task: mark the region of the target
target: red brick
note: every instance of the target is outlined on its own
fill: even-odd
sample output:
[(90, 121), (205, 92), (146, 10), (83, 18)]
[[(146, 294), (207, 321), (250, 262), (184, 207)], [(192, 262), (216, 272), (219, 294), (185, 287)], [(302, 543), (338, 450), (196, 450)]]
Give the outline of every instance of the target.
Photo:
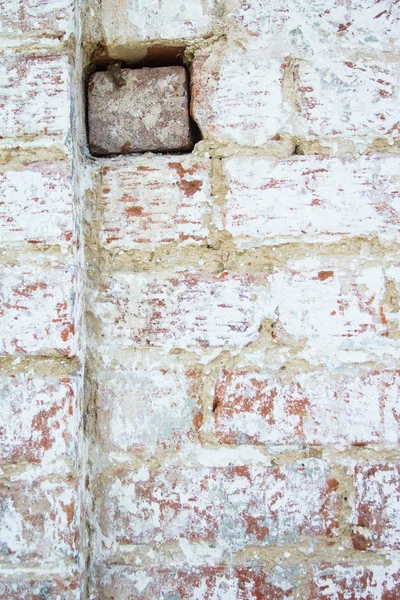
[(115, 372), (102, 369), (97, 378), (96, 409), (97, 425), (99, 436), (106, 448), (110, 450), (126, 451), (157, 446), (178, 448), (183, 443), (196, 438), (197, 429), (201, 424), (202, 413), (198, 400), (199, 393), (196, 388), (200, 377), (195, 371), (184, 369), (170, 362), (170, 368), (136, 368), (129, 371)]
[(104, 342), (117, 346), (154, 346), (166, 348), (175, 346), (184, 347), (205, 347), (214, 346), (219, 347), (233, 345), (242, 346), (258, 338), (261, 320), (268, 316), (268, 291), (260, 285), (263, 279), (250, 276), (237, 276), (224, 273), (218, 277), (197, 273), (173, 277), (162, 273), (148, 274), (116, 273), (106, 281), (103, 298), (96, 308), (96, 313), (102, 321)]
[(322, 563), (313, 567), (313, 579), (307, 597), (310, 600), (397, 600), (400, 596), (400, 572), (395, 563), (389, 566), (379, 565), (359, 565), (345, 562), (341, 564)]
[(321, 535), (329, 535), (336, 524), (337, 481), (328, 478), (324, 464), (317, 460), (310, 459), (285, 467), (178, 468), (164, 468), (150, 473), (146, 466), (135, 472), (121, 471), (103, 481), (103, 496), (99, 510), (101, 525), (107, 547), (116, 542), (122, 547), (127, 544), (150, 544), (181, 539), (213, 542), (230, 549), (241, 548), (248, 544), (269, 545)]
[(21, 144), (24, 140), (14, 142), (7, 138), (32, 137), (33, 141), (28, 143), (42, 143), (47, 145), (52, 142), (65, 142), (70, 129), (70, 100), (71, 96), (70, 79), (70, 68), (67, 57), (59, 56), (55, 57), (49, 56), (20, 56), (14, 57), (8, 56), (3, 58), (0, 68), (0, 134), (4, 139), (1, 145)]
[(91, 153), (98, 156), (113, 154), (122, 154), (151, 151), (156, 152), (181, 151), (189, 150), (193, 145), (189, 113), (189, 82), (186, 70), (180, 66), (133, 69), (123, 69), (112, 76), (112, 71), (98, 71), (91, 76), (88, 87), (88, 118), (89, 144)]
[(217, 436), (220, 442), (230, 444), (250, 443), (265, 444), (311, 444), (324, 445), (328, 444), (361, 445), (375, 443), (388, 443), (397, 444), (400, 438), (400, 423), (396, 408), (397, 399), (400, 392), (400, 371), (377, 371), (355, 370), (347, 374), (335, 374), (324, 371), (290, 374), (259, 373), (249, 370), (225, 371), (221, 373), (215, 389), (214, 413)]
[(72, 583), (55, 580), (43, 580), (25, 579), (21, 581), (0, 581), (0, 595), (3, 600), (79, 600), (81, 596), (79, 584), (74, 582)]
[[(364, 528), (359, 531), (354, 531), (363, 537), (363, 529), (367, 530), (365, 537), (368, 547), (379, 549), (384, 548), (400, 549), (400, 464), (374, 464), (365, 466), (357, 466), (355, 470), (355, 485), (356, 489), (354, 523), (357, 527)], [(359, 546), (360, 540), (355, 540), (355, 547)]]
[(211, 196), (210, 181), (211, 161), (197, 157), (159, 156), (144, 157), (110, 163), (103, 168), (102, 175), (104, 216), (102, 223), (102, 242), (105, 247), (129, 249), (146, 245), (152, 246), (171, 242), (194, 243), (204, 241), (208, 234), (207, 220), (210, 214)]
[(61, 161), (52, 163), (36, 163), (26, 166), (23, 171), (9, 169), (0, 175), (0, 226), (1, 244), (19, 243), (25, 241), (32, 244), (43, 242), (50, 244), (67, 244), (72, 240), (74, 227), (73, 198), (71, 167), (70, 163)]
[(77, 307), (74, 303), (74, 294), (76, 294), (76, 276), (71, 265), (64, 266), (56, 265), (45, 267), (38, 259), (37, 262), (28, 262), (23, 265), (0, 265), (0, 277), (2, 284), (0, 288), (0, 329), (4, 332), (0, 344), (0, 353), (7, 355), (21, 354), (62, 355), (71, 356), (76, 353), (75, 321)]
[(237, 245), (243, 247), (287, 241), (299, 240), (309, 242), (324, 241), (331, 242), (343, 237), (379, 235), (383, 239), (395, 240), (399, 233), (400, 209), (398, 189), (400, 178), (398, 171), (398, 159), (394, 157), (365, 157), (346, 159), (316, 156), (298, 156), (285, 160), (273, 161), (260, 157), (231, 157), (223, 163), (228, 190), (226, 208), (223, 216), (225, 228), (234, 236)]
[(210, 55), (198, 55), (193, 62), (192, 99), (193, 115), (205, 139), (220, 143), (235, 142), (242, 145), (262, 146), (275, 137), (291, 133), (290, 116), (283, 97), (283, 79), (286, 66), (282, 61), (269, 57), (263, 52), (248, 53), (230, 52), (224, 55), (217, 53)]
[(279, 568), (268, 572), (260, 568), (242, 567), (237, 567), (230, 569), (226, 567), (206, 567), (190, 569), (135, 569), (128, 567), (115, 567), (101, 570), (98, 579), (98, 587), (96, 597), (100, 600), (152, 600), (160, 598), (179, 598), (179, 600), (281, 600), (295, 598), (292, 594), (292, 588), (298, 584), (297, 572), (292, 567), (292, 573), (283, 571), (278, 574)]
[(16, 461), (20, 459), (31, 461), (49, 460), (66, 456), (74, 457), (78, 425), (77, 418), (77, 390), (76, 379), (69, 377), (60, 378), (23, 375), (16, 375), (12, 376), (0, 375), (0, 396), (2, 400), (0, 407), (0, 422), (4, 424), (0, 429), (0, 459), (6, 461)]
[(72, 0), (16, 0), (11, 2), (2, 2), (0, 5), (0, 20), (2, 24), (1, 37), (12, 36), (19, 36), (26, 40), (26, 36), (33, 37), (40, 36), (44, 42), (49, 37), (54, 43), (54, 36), (61, 37), (67, 36), (71, 32), (73, 23), (72, 23), (74, 3)]
[(296, 96), (300, 111), (299, 134), (307, 139), (324, 138), (332, 139), (349, 138), (354, 141), (365, 139), (368, 144), (377, 138), (384, 138), (393, 142), (397, 140), (399, 135), (398, 107), (400, 86), (399, 72), (396, 64), (364, 59), (360, 59), (350, 61), (329, 60), (316, 64), (300, 62), (296, 74)]
[(53, 563), (59, 566), (61, 561), (75, 556), (78, 531), (77, 512), (77, 485), (69, 481), (53, 481), (36, 478), (33, 482), (21, 480), (10, 483), (4, 481), (0, 482), (0, 500), (1, 504), (0, 527), (0, 536), (3, 562), (15, 564), (28, 561), (42, 565), (44, 563)]

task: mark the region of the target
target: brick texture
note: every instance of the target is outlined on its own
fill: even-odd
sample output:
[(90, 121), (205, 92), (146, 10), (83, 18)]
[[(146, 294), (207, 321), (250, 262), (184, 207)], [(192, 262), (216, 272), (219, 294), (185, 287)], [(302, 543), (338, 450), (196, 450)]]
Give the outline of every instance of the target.
[(212, 31), (216, 15), (222, 3), (217, 0), (194, 0), (190, 6), (183, 0), (164, 2), (160, 3), (156, 0), (125, 0), (117, 7), (112, 0), (105, 0), (102, 4), (101, 22), (105, 30), (106, 41), (109, 47), (128, 45), (130, 41), (162, 39), (190, 39), (209, 35)]
[(239, 600), (255, 600), (259, 598), (267, 598), (271, 600), (281, 600), (295, 597), (292, 593), (292, 587), (297, 586), (299, 569), (292, 569), (292, 573), (268, 573), (261, 569), (245, 567), (230, 569), (223, 567), (216, 568), (208, 567), (198, 569), (186, 570), (151, 569), (143, 570), (117, 567), (109, 570), (102, 569), (98, 576), (99, 586), (98, 592), (100, 600), (111, 600), (116, 592), (121, 600), (150, 600), (164, 596), (169, 597), (178, 597), (183, 600), (195, 598), (201, 600), (232, 598)]
[(214, 405), (214, 414), (217, 436), (222, 443), (235, 444), (246, 443), (269, 444), (310, 444), (323, 445), (328, 444), (360, 445), (378, 443), (398, 444), (400, 434), (398, 413), (396, 407), (399, 392), (400, 378), (398, 371), (374, 372), (362, 371), (340, 376), (321, 371), (301, 374), (277, 376), (273, 374), (265, 375), (252, 371), (241, 370), (232, 372), (226, 371), (221, 373), (215, 388)]
[(198, 388), (199, 375), (193, 370), (184, 371), (178, 366), (170, 368), (150, 369), (138, 368), (132, 371), (115, 373), (104, 371), (98, 375), (96, 394), (96, 406), (97, 424), (100, 438), (109, 450), (131, 450), (156, 446), (178, 447), (186, 441), (196, 438), (197, 429), (201, 424), (201, 411), (198, 398)]
[(212, 142), (218, 140), (223, 143), (234, 142), (238, 144), (260, 147), (274, 138), (290, 134), (292, 130), (288, 108), (284, 101), (283, 92), (283, 79), (286, 67), (284, 61), (266, 57), (264, 53), (243, 54), (228, 52), (224, 55), (198, 55), (193, 64), (192, 103), (193, 114), (205, 139)]
[(8, 170), (0, 175), (0, 193), (2, 197), (0, 204), (0, 240), (2, 245), (17, 244), (25, 241), (31, 244), (41, 243), (66, 245), (72, 241), (74, 229), (74, 215), (71, 164), (61, 161), (57, 163), (35, 163), (27, 167), (24, 171), (16, 170)]
[(165, 157), (156, 156), (109, 164), (104, 167), (102, 173), (104, 216), (102, 223), (102, 242), (105, 247), (129, 249), (175, 242), (190, 243), (198, 243), (206, 240), (209, 229), (208, 225), (211, 201), (210, 179), (211, 171), (211, 161), (192, 157), (179, 157), (173, 155)]
[(39, 262), (22, 265), (1, 265), (0, 270), (2, 282), (0, 289), (0, 296), (3, 308), (0, 313), (0, 324), (5, 333), (0, 344), (0, 353), (7, 355), (29, 354), (56, 355), (60, 353), (66, 356), (74, 355), (76, 350), (75, 322), (76, 310), (73, 301), (76, 276), (72, 265), (62, 266), (56, 264), (47, 268)]
[(75, 455), (75, 441), (77, 413), (77, 382), (72, 378), (33, 377), (28, 375), (3, 376), (0, 379), (0, 395), (2, 399), (0, 410), (2, 426), (0, 428), (0, 459), (6, 461), (16, 461), (22, 459), (33, 461), (49, 460), (62, 457)]
[(134, 69), (123, 69), (113, 76), (111, 71), (95, 73), (90, 79), (88, 87), (88, 112), (89, 144), (92, 154), (99, 156), (104, 155), (151, 151), (160, 152), (189, 150), (192, 144), (192, 135), (188, 109), (188, 81), (185, 69), (179, 66), (169, 67)]
[(387, 138), (393, 142), (398, 139), (399, 131), (398, 113), (396, 109), (399, 99), (399, 76), (397, 68), (391, 64), (372, 60), (359, 59), (352, 61), (330, 61), (328, 68), (325, 64), (301, 63), (296, 71), (296, 96), (300, 111), (299, 132), (306, 138), (352, 138), (356, 140), (371, 135), (376, 138)]
[(71, 583), (59, 581), (47, 580), (36, 581), (27, 579), (19, 582), (7, 581), (0, 581), (0, 592), (5, 600), (33, 600), (46, 598), (46, 600), (78, 600), (80, 597), (80, 587), (78, 583)]
[(73, 28), (73, 21), (72, 23), (74, 3), (70, 0), (17, 0), (13, 2), (2, 3), (0, 10), (0, 19), (2, 23), (1, 36), (36, 36), (46, 38), (56, 36), (66, 36), (72, 32)]
[(310, 460), (287, 468), (251, 468), (245, 467), (190, 469), (165, 469), (150, 473), (146, 467), (131, 473), (121, 472), (103, 482), (103, 499), (100, 511), (102, 531), (108, 541), (107, 546), (116, 541), (119, 545), (167, 542), (182, 538), (187, 540), (217, 542), (223, 547), (242, 548), (248, 544), (269, 545), (298, 540), (306, 537), (322, 535), (329, 536), (336, 525), (337, 481), (326, 473), (324, 463), (314, 460)]
[(0, 482), (0, 493), (2, 508), (2, 514), (0, 522), (0, 537), (2, 544), (2, 557), (1, 562), (15, 565), (24, 561), (29, 561), (37, 565), (48, 564), (59, 562), (74, 557), (77, 551), (77, 530), (76, 516), (77, 494), (76, 486), (68, 481), (55, 481), (39, 479), (32, 482), (22, 480), (14, 483), (9, 483)]
[(226, 160), (224, 170), (228, 192), (223, 224), (234, 238), (237, 245), (244, 248), (250, 246), (283, 241), (331, 241), (351, 236), (371, 236), (378, 235), (383, 239), (396, 239), (399, 230), (398, 159), (388, 157), (364, 157), (356, 159), (344, 159), (316, 156), (303, 156), (280, 161), (273, 161), (262, 158), (246, 157), (237, 157)]
[(356, 600), (395, 599), (400, 594), (400, 574), (395, 563), (389, 567), (378, 565), (366, 566), (348, 563), (337, 565), (330, 563), (323, 563), (314, 567), (313, 572), (313, 578), (308, 597), (313, 600), (348, 598)]
[[(257, 339), (262, 316), (268, 316), (268, 292), (258, 283), (257, 278), (226, 275), (214, 277), (196, 273), (172, 278), (160, 274), (154, 275), (135, 275), (127, 273), (117, 273), (105, 284), (104, 301), (97, 304), (96, 313), (103, 324), (102, 336), (110, 345), (144, 347), (148, 346), (163, 347), (220, 347), (232, 345), (242, 346)], [(259, 299), (257, 305), (254, 300), (258, 295)]]
[(11, 0), (0, 4), (0, 595), (7, 600), (389, 600), (400, 599), (399, 408), (400, 362), (399, 174), (400, 0)]
[(65, 143), (70, 129), (70, 69), (67, 57), (51, 56), (29, 56), (27, 57), (5, 57), (0, 67), (1, 80), (0, 95), (0, 135), (4, 138), (23, 138), (45, 144), (53, 142)]
[(400, 545), (399, 536), (399, 519), (400, 507), (399, 500), (400, 478), (400, 466), (396, 464), (376, 464), (357, 467), (355, 471), (355, 485), (356, 491), (354, 524), (367, 531), (355, 532), (353, 539), (356, 550), (364, 539), (367, 547), (378, 548), (388, 548), (399, 549)]
[(275, 0), (266, 3), (261, 0), (237, 0), (228, 3), (230, 15), (238, 34), (247, 34), (252, 43), (259, 46), (279, 45), (280, 49), (287, 52), (288, 48), (298, 56), (309, 56), (317, 50), (330, 55), (341, 50), (360, 49), (372, 52), (378, 50), (397, 51), (399, 42), (396, 33), (400, 18), (396, 3), (391, 0), (383, 0), (379, 2), (358, 0), (347, 2), (340, 0), (316, 0), (312, 3), (289, 0), (283, 3), (279, 0)]

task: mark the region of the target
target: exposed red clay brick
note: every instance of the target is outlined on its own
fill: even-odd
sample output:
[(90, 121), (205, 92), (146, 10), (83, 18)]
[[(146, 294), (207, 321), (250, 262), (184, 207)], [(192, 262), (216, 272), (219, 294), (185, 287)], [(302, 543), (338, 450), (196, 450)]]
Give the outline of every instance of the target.
[(97, 72), (90, 79), (88, 90), (89, 132), (89, 143), (92, 154), (103, 155), (153, 151), (184, 151), (190, 149), (192, 142), (192, 136), (188, 106), (188, 83), (187, 74), (184, 67), (169, 67), (133, 69), (122, 69), (116, 76), (115, 71)]

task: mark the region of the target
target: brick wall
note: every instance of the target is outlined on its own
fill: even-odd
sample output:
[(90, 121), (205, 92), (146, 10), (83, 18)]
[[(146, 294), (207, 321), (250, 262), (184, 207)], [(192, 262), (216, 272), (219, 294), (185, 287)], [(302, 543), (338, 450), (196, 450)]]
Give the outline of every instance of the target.
[[(5, 599), (44, 600), (367, 600), (400, 598), (400, 474), (399, 341), (400, 119), (400, 6), (397, 0), (191, 0), (17, 0), (0, 6), (0, 98), (0, 506), (0, 596)], [(190, 75), (192, 116), (202, 135), (192, 152), (95, 157), (89, 153), (85, 119), (85, 82), (93, 71), (119, 60), (127, 67), (176, 64), (181, 56)]]

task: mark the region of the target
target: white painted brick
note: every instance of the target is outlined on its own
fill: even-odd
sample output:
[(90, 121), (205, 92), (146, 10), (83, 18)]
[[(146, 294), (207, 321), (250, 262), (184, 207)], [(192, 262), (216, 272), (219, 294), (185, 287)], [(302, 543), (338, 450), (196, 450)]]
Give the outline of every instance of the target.
[(18, 581), (13, 581), (11, 577), (9, 580), (0, 580), (0, 596), (6, 600), (33, 600), (33, 598), (37, 598), (49, 600), (80, 600), (81, 594), (79, 581), (75, 582), (46, 579), (26, 579), (25, 575)]
[(273, 161), (258, 157), (235, 157), (226, 160), (224, 170), (228, 190), (224, 222), (225, 227), (232, 235), (240, 249), (256, 245), (298, 240), (310, 242), (331, 241), (345, 237), (378, 235), (384, 240), (394, 240), (398, 238), (400, 229), (399, 160), (395, 157), (365, 157), (346, 159), (316, 156), (303, 156), (280, 161)]
[(391, 326), (397, 331), (399, 319), (398, 308), (392, 306), (384, 299), (389, 281), (398, 286), (400, 272), (397, 267), (384, 267), (381, 263), (361, 265), (356, 259), (342, 259), (311, 257), (290, 261), (288, 270), (276, 271), (270, 279), (272, 296), (276, 307), (275, 335), (278, 342), (287, 340), (290, 345), (302, 341), (302, 347), (298, 355), (314, 364), (337, 365), (341, 363), (366, 362), (385, 356), (398, 357), (400, 349), (396, 336), (391, 340)]
[(247, 43), (257, 47), (269, 46), (272, 51), (278, 49), (281, 54), (286, 55), (290, 52), (297, 56), (310, 56), (324, 53), (328, 55), (343, 49), (355, 49), (365, 51), (398, 51), (400, 43), (398, 33), (400, 18), (400, 11), (397, 3), (393, 0), (349, 0), (345, 2), (341, 0), (285, 0), (273, 0), (266, 2), (262, 0), (227, 0), (227, 6), (234, 28), (234, 34), (242, 36), (244, 32), (248, 37)]
[(72, 30), (73, 24), (74, 0), (11, 0), (0, 4), (0, 20), (1, 24), (0, 35), (0, 39), (9, 36), (18, 36), (26, 39), (27, 36), (39, 36), (43, 38), (53, 38), (63, 36), (67, 36)]
[(385, 138), (392, 143), (399, 139), (399, 128), (398, 106), (400, 101), (400, 74), (396, 63), (385, 63), (372, 59), (363, 59), (344, 61), (338, 59), (327, 61), (320, 60), (316, 63), (300, 62), (295, 76), (296, 96), (300, 112), (298, 135), (307, 139), (325, 138), (332, 139), (343, 138), (371, 143), (377, 138)]
[(252, 370), (225, 371), (221, 373), (215, 389), (214, 413), (217, 435), (220, 442), (233, 444), (248, 443), (271, 444), (308, 444), (325, 445), (329, 444), (358, 445), (380, 443), (397, 444), (400, 439), (400, 420), (396, 409), (397, 399), (400, 392), (400, 373), (396, 371), (373, 371), (357, 370), (344, 374), (331, 373), (324, 371), (297, 374), (283, 373), (258, 373)]
[(388, 282), (392, 281), (398, 287), (399, 271), (397, 267), (384, 267), (381, 263), (361, 265), (356, 259), (325, 259), (309, 257), (305, 259), (291, 260), (287, 271), (276, 271), (271, 278), (271, 293), (275, 303), (277, 317), (275, 333), (277, 341), (284, 340), (286, 335), (293, 336), (293, 340), (302, 341), (303, 346), (298, 355), (314, 364), (327, 363), (333, 365), (355, 362), (366, 362), (387, 355), (398, 356), (400, 348), (396, 339), (392, 340), (390, 330), (392, 324), (397, 331), (399, 318), (398, 309), (390, 306), (385, 299)]
[(354, 505), (353, 524), (366, 530), (367, 535), (366, 539), (368, 546), (374, 549), (387, 548), (400, 550), (400, 465), (396, 463), (371, 463), (367, 465), (359, 465), (355, 468), (354, 479), (356, 491)]
[(211, 161), (197, 157), (159, 156), (147, 156), (146, 157), (114, 162), (104, 167), (102, 176), (104, 217), (103, 216), (101, 237), (104, 247), (129, 249), (146, 245), (150, 247), (171, 242), (194, 243), (202, 241), (207, 237), (208, 229), (207, 220), (210, 212), (211, 198), (210, 179)]
[(0, 148), (8, 145), (19, 144), (19, 139), (14, 142), (8, 138), (22, 138), (20, 142), (34, 142), (47, 145), (57, 142), (65, 143), (70, 129), (70, 106), (71, 98), (70, 75), (70, 68), (67, 57), (37, 56), (28, 57), (24, 56), (8, 56), (3, 58), (0, 67), (0, 135), (3, 139)]
[(95, 312), (102, 324), (102, 336), (105, 343), (114, 347), (135, 347), (157, 346), (165, 349), (175, 347), (203, 347), (244, 346), (258, 338), (261, 320), (270, 316), (269, 294), (267, 289), (261, 285), (262, 281), (250, 276), (232, 276), (225, 273), (220, 276), (211, 276), (203, 274), (190, 274), (173, 277), (162, 273), (148, 274), (116, 273), (105, 282), (103, 300), (97, 303)]
[(312, 566), (312, 581), (309, 590), (309, 600), (338, 600), (342, 598), (350, 598), (354, 600), (396, 599), (400, 594), (400, 574), (396, 558), (391, 562), (383, 564), (375, 564), (371, 565), (353, 562), (342, 562), (338, 564), (327, 562)]
[(72, 265), (60, 266), (55, 263), (51, 266), (44, 266), (40, 261), (32, 262), (21, 265), (0, 265), (0, 328), (3, 332), (0, 344), (0, 353), (6, 355), (23, 354), (60, 355), (73, 356), (76, 352), (77, 341), (75, 333), (76, 323), (76, 272)]
[(176, 40), (195, 38), (208, 35), (212, 32), (215, 13), (221, 3), (216, 0), (194, 0), (189, 3), (184, 0), (133, 0), (120, 0), (117, 5), (113, 0), (103, 0), (101, 16), (106, 42), (112, 53), (114, 46), (124, 52), (123, 46), (136, 41), (164, 39)]
[(193, 115), (206, 140), (219, 141), (219, 143), (235, 142), (242, 145), (262, 146), (273, 138), (278, 139), (280, 135), (291, 134), (290, 111), (283, 97), (283, 79), (286, 66), (283, 60), (269, 58), (265, 52), (241, 53), (231, 48), (225, 54), (199, 55), (195, 58), (193, 65), (192, 100)]
[(21, 480), (10, 483), (0, 482), (0, 498), (2, 509), (2, 514), (0, 520), (0, 538), (2, 545), (0, 559), (0, 563), (16, 565), (26, 560), (42, 567), (52, 563), (59, 567), (62, 560), (74, 557), (76, 549), (77, 535), (77, 503), (78, 497), (76, 484), (70, 481), (54, 481), (36, 478), (33, 482)]
[(139, 368), (129, 371), (111, 371), (102, 369), (96, 379), (96, 411), (99, 436), (107, 450), (124, 451), (157, 446), (179, 447), (183, 443), (194, 438), (196, 431), (194, 420), (199, 417), (198, 395), (196, 389), (196, 383), (199, 376), (194, 372), (185, 370), (183, 366), (170, 361), (170, 368)]
[(96, 580), (97, 585), (96, 596), (99, 600), (113, 600), (117, 594), (119, 600), (154, 600), (160, 598), (159, 591), (161, 589), (165, 599), (172, 598), (183, 600), (258, 600), (262, 598), (266, 600), (295, 600), (292, 588), (298, 586), (305, 569), (296, 564), (286, 568), (279, 565), (271, 568), (240, 566), (230, 568), (225, 566), (212, 566), (196, 565), (192, 567), (172, 568), (136, 568), (125, 565), (115, 565), (98, 570)]
[(100, 522), (107, 548), (132, 544), (153, 544), (157, 542), (171, 542), (179, 539), (215, 542), (222, 548), (233, 550), (252, 544), (266, 546), (300, 539), (315, 535), (328, 536), (336, 523), (337, 482), (330, 479), (324, 463), (318, 460), (309, 459), (284, 467), (246, 467), (242, 466), (221, 468), (161, 468), (150, 472), (146, 465), (135, 471), (121, 470), (106, 477), (102, 482), (103, 492), (98, 488)]
[(68, 244), (73, 236), (74, 224), (72, 179), (70, 163), (61, 161), (52, 163), (35, 163), (26, 167), (25, 170), (7, 170), (0, 174), (0, 244), (6, 245), (25, 241), (34, 244), (41, 242), (49, 244)]
[(42, 377), (22, 374), (10, 376), (3, 374), (0, 378), (0, 422), (7, 425), (0, 428), (0, 458), (5, 461), (15, 461), (19, 459), (31, 461), (48, 461), (67, 456), (74, 457), (78, 430), (77, 407), (78, 403), (76, 378), (67, 377), (63, 378), (49, 377)]

